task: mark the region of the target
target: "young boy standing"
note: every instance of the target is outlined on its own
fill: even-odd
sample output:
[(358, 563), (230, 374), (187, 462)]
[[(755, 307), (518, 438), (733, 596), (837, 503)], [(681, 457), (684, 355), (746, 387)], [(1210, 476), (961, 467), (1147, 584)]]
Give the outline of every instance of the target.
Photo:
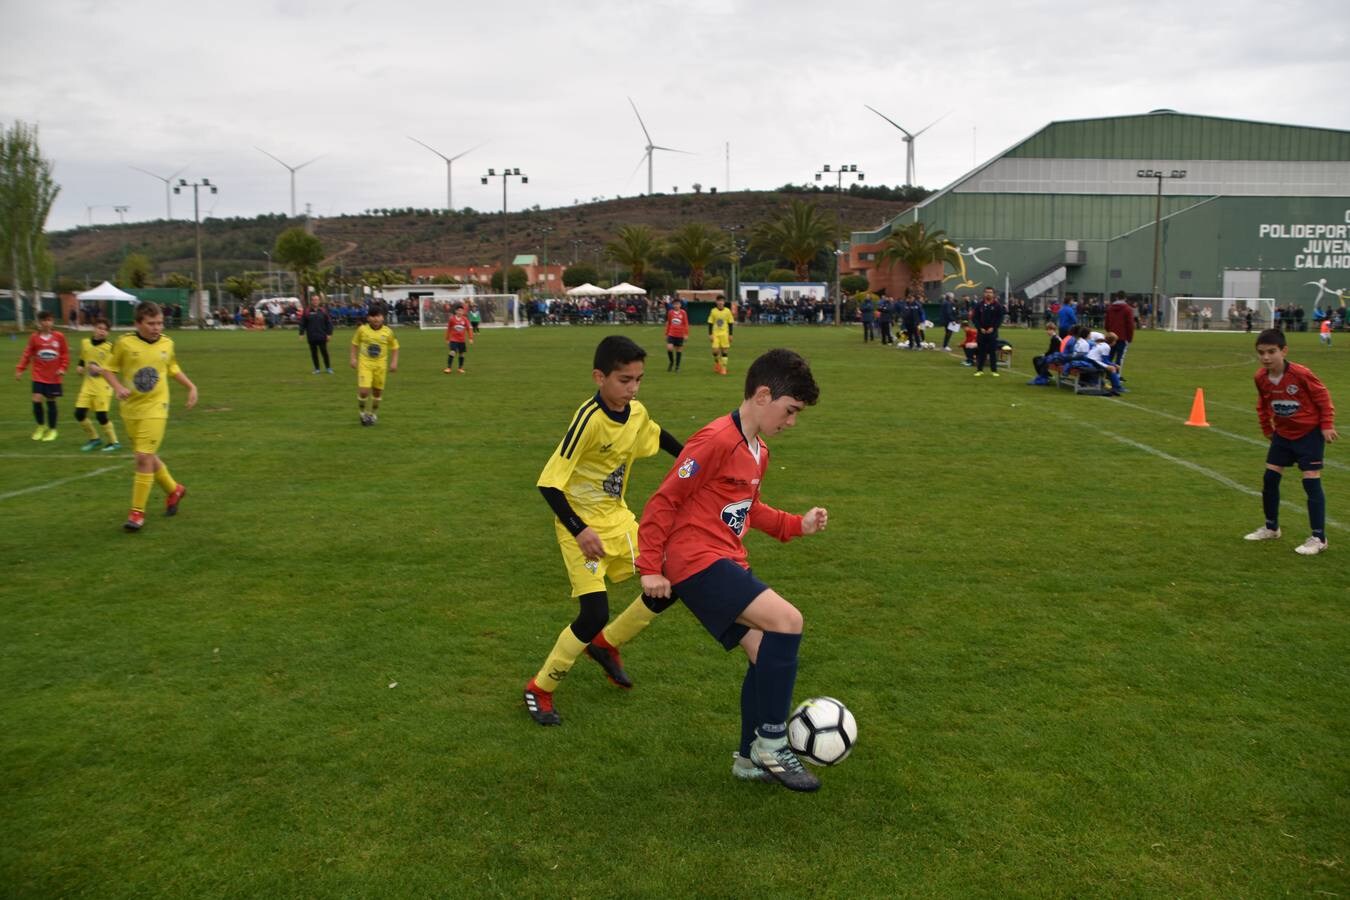
[(689, 332), (688, 324), (688, 313), (682, 307), (682, 301), (677, 298), (672, 301), (667, 315), (665, 332), (668, 361), (668, 372), (679, 371), (682, 355), (682, 349)]
[(637, 523), (624, 498), (633, 463), (662, 449), (676, 456), (682, 451), (680, 442), (654, 422), (636, 397), (645, 369), (645, 351), (628, 337), (613, 335), (602, 339), (594, 355), (592, 377), (599, 390), (578, 408), (565, 435), (538, 478), (537, 486), (556, 516), (555, 531), (573, 593), (581, 608), (572, 623), (563, 629), (540, 670), (525, 686), (524, 698), (529, 715), (540, 725), (561, 725), (561, 719), (553, 705), (553, 694), (583, 651), (597, 662), (615, 685), (630, 689), (633, 683), (624, 670), (618, 648), (635, 637), (673, 601), (639, 596), (610, 625), (605, 577), (618, 584), (634, 575), (637, 550)]
[(135, 309), (135, 333), (120, 338), (115, 345), (107, 366), (99, 368), (120, 402), (121, 416), (135, 455), (135, 468), (131, 509), (123, 530), (135, 532), (143, 528), (145, 507), (153, 485), (157, 483), (166, 494), (166, 516), (174, 516), (187, 488), (174, 480), (157, 453), (165, 433), (169, 409), (168, 379), (172, 378), (188, 390), (186, 409), (194, 408), (198, 398), (197, 388), (178, 366), (172, 340), (163, 335), (164, 319), (160, 306), (152, 302), (140, 302)]
[(465, 309), (463, 304), (457, 304), (447, 323), (446, 338), (448, 346), (447, 365), (443, 370), (443, 374), (451, 374), (454, 370), (454, 356), (458, 353), (458, 374), (465, 374), (464, 363), (468, 345), (474, 342), (474, 332), (470, 321), (465, 315)]
[[(81, 447), (81, 451), (88, 452), (102, 447), (105, 453), (120, 449), (114, 425), (110, 422), (109, 413), (113, 390), (100, 371), (109, 366), (114, 346), (108, 339), (109, 323), (105, 318), (99, 317), (94, 321), (92, 338), (83, 338), (76, 372), (83, 375), (83, 381), (76, 401), (75, 418), (85, 432), (87, 440)], [(93, 423), (87, 419), (91, 408), (106, 440), (100, 439)]]
[(730, 309), (726, 308), (725, 297), (719, 294), (715, 301), (715, 308), (709, 312), (708, 327), (714, 361), (714, 373), (727, 375), (727, 354), (731, 345), (734, 326), (734, 316)]
[(741, 739), (732, 774), (744, 780), (775, 780), (794, 791), (814, 791), (820, 786), (817, 776), (806, 770), (788, 745), (786, 726), (797, 669), (803, 619), (797, 608), (753, 575), (742, 540), (748, 525), (783, 541), (824, 530), (828, 519), (826, 510), (816, 506), (800, 517), (771, 507), (759, 499), (763, 479), (769, 467), (769, 450), (763, 439), (794, 425), (799, 411), (818, 400), (819, 390), (805, 359), (791, 350), (775, 349), (757, 358), (748, 369), (742, 403), (735, 411), (710, 423), (688, 440), (677, 463), (645, 506), (639, 533), (640, 552), (637, 565), (645, 597), (680, 599), (725, 649), (742, 646), (749, 660), (741, 691)]
[(1250, 541), (1272, 540), (1281, 537), (1278, 521), (1280, 498), (1279, 488), (1284, 467), (1296, 463), (1302, 472), (1312, 535), (1295, 551), (1304, 555), (1316, 555), (1328, 548), (1325, 530), (1325, 499), (1321, 479), (1325, 444), (1336, 440), (1338, 435), (1334, 426), (1334, 409), (1328, 390), (1307, 367), (1287, 361), (1287, 346), (1283, 331), (1268, 328), (1257, 336), (1256, 348), (1261, 367), (1254, 376), (1258, 396), (1257, 411), (1261, 429), (1269, 440), (1262, 494), (1265, 524), (1244, 538)]
[(57, 398), (62, 397), (62, 378), (69, 365), (68, 347), (64, 335), (53, 328), (54, 316), (50, 311), (41, 311), (37, 318), (38, 331), (31, 335), (23, 351), (15, 373), (15, 381), (20, 380), (23, 372), (32, 363), (32, 408), (37, 425), (31, 440), (51, 442), (57, 440)]
[[(350, 347), (350, 366), (358, 372), (358, 405), (361, 425), (372, 426), (378, 421), (378, 412), (388, 372), (397, 372), (399, 344), (390, 327), (384, 325), (385, 313), (382, 304), (372, 304), (367, 311), (367, 322), (356, 329)], [(372, 408), (367, 412), (367, 400)]]

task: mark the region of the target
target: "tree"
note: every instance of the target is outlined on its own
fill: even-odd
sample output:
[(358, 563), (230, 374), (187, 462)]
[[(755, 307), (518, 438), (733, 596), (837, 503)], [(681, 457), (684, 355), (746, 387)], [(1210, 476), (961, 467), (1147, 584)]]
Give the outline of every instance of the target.
[(910, 289), (919, 297), (923, 297), (923, 270), (932, 263), (939, 262), (959, 267), (961, 260), (956, 246), (946, 239), (945, 230), (939, 229), (929, 232), (923, 222), (916, 222), (894, 229), (885, 239), (876, 257), (879, 264), (904, 264), (908, 270), (910, 278)]
[(564, 285), (569, 288), (578, 286), (587, 283), (596, 283), (600, 277), (599, 273), (592, 265), (585, 263), (575, 263), (564, 270), (562, 278)]
[(285, 230), (277, 238), (273, 252), (273, 258), (280, 264), (290, 269), (295, 274), (298, 293), (303, 297), (306, 291), (306, 286), (312, 279), (314, 271), (324, 256), (322, 244), (318, 238), (310, 234), (302, 227), (297, 226)]
[(527, 283), (528, 277), (524, 269), (518, 266), (512, 266), (509, 271), (508, 280), (509, 287), (505, 292), (501, 288), (501, 270), (494, 271), (491, 276), (490, 283), (494, 292), (501, 293), (517, 293), (523, 290)]
[(660, 243), (655, 233), (648, 225), (624, 225), (617, 231), (615, 239), (605, 245), (604, 252), (608, 258), (628, 268), (634, 283), (641, 283), (644, 273), (652, 260), (660, 252)]
[(223, 283), (224, 290), (236, 298), (242, 303), (247, 303), (255, 292), (259, 290), (261, 286), (257, 279), (251, 274), (246, 273), (241, 275), (226, 278)]
[(789, 282), (803, 280), (799, 277), (797, 272), (789, 269), (775, 268), (768, 272), (765, 279), (767, 282), (774, 283)]
[(840, 286), (842, 291), (847, 294), (855, 294), (867, 290), (869, 283), (867, 276), (852, 274), (850, 275), (842, 276), (840, 280)]
[(756, 225), (752, 234), (751, 249), (767, 251), (792, 264), (797, 280), (808, 281), (810, 263), (836, 239), (835, 227), (821, 212), (815, 204), (793, 199), (788, 209), (783, 211), (779, 217)]
[(151, 261), (146, 255), (139, 253), (133, 253), (125, 257), (117, 273), (115, 282), (119, 287), (128, 288), (145, 288), (150, 286), (153, 278), (153, 265)]
[(50, 278), (50, 266), (47, 262), (45, 224), (53, 202), (60, 190), (51, 177), (53, 163), (41, 156), (37, 127), (17, 121), (12, 128), (0, 130), (0, 266), (8, 265), (18, 328), (23, 329), (22, 295), (21, 288), (27, 275), (35, 311), (40, 304), (42, 282)]
[(730, 252), (730, 243), (721, 232), (701, 223), (689, 223), (676, 231), (670, 238), (667, 249), (671, 255), (687, 264), (690, 268), (689, 287), (696, 290), (703, 288), (705, 270), (711, 262), (727, 259)]
[(196, 286), (195, 280), (189, 275), (179, 272), (174, 272), (166, 275), (163, 279), (162, 283), (164, 287), (180, 289), (191, 291), (195, 290)]

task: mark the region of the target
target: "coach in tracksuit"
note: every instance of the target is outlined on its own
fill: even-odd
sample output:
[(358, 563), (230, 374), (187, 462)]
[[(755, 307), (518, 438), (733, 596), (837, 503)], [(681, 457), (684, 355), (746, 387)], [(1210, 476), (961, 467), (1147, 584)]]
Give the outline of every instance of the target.
[(301, 317), (299, 325), (301, 334), (307, 339), (313, 365), (313, 374), (320, 374), (319, 358), (322, 353), (323, 369), (332, 374), (332, 369), (328, 349), (328, 342), (334, 330), (332, 320), (327, 310), (321, 305), (319, 295), (313, 295), (310, 300), (310, 306)]
[(976, 357), (977, 377), (983, 373), (985, 358), (989, 361), (991, 373), (997, 376), (998, 348), (998, 331), (1004, 317), (1004, 307), (998, 303), (993, 287), (985, 287), (982, 302), (973, 309), (971, 315), (972, 324), (977, 330), (977, 342)]

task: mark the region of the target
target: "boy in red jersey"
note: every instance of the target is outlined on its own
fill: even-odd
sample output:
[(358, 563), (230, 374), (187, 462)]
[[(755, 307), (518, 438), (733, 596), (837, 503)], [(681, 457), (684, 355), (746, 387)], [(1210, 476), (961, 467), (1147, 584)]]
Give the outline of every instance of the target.
[(451, 374), (455, 367), (454, 362), (455, 354), (458, 354), (458, 374), (465, 374), (464, 361), (467, 351), (467, 344), (472, 344), (474, 331), (470, 322), (466, 315), (463, 304), (457, 304), (454, 309), (454, 313), (448, 320), (446, 332), (446, 340), (448, 344), (447, 364), (443, 374)]
[(677, 298), (672, 301), (667, 315), (665, 335), (668, 358), (668, 371), (679, 371), (682, 355), (682, 349), (689, 332), (687, 311), (682, 308), (682, 301)]
[[(62, 396), (62, 377), (69, 366), (69, 351), (64, 335), (53, 329), (54, 316), (50, 311), (41, 311), (37, 320), (39, 330), (30, 336), (16, 368), (15, 379), (20, 380), (24, 370), (32, 363), (32, 407), (37, 426), (31, 440), (52, 442), (57, 439), (57, 408), (56, 399)], [(44, 399), (46, 410), (45, 422), (43, 414)]]
[(1250, 541), (1272, 540), (1281, 536), (1278, 520), (1280, 499), (1279, 487), (1284, 467), (1296, 462), (1302, 473), (1312, 534), (1295, 552), (1305, 555), (1319, 554), (1328, 547), (1325, 532), (1325, 500), (1321, 479), (1325, 444), (1339, 438), (1334, 426), (1334, 408), (1327, 388), (1307, 367), (1286, 361), (1287, 347), (1284, 333), (1276, 328), (1260, 332), (1255, 346), (1261, 366), (1254, 375), (1258, 397), (1257, 412), (1262, 431), (1270, 441), (1262, 491), (1265, 525), (1244, 537)]
[(685, 444), (678, 462), (646, 505), (639, 529), (638, 564), (644, 596), (680, 599), (727, 651), (740, 644), (750, 660), (741, 690), (742, 735), (732, 774), (746, 780), (775, 780), (796, 791), (815, 791), (820, 781), (803, 766), (788, 746), (786, 730), (803, 624), (802, 613), (757, 578), (749, 568), (742, 538), (748, 525), (784, 541), (825, 529), (827, 510), (815, 506), (801, 517), (770, 507), (759, 499), (761, 484), (768, 467), (769, 449), (761, 440), (794, 425), (798, 412), (817, 401), (820, 392), (805, 359), (791, 350), (775, 349), (763, 354), (749, 367), (740, 408), (702, 428)]

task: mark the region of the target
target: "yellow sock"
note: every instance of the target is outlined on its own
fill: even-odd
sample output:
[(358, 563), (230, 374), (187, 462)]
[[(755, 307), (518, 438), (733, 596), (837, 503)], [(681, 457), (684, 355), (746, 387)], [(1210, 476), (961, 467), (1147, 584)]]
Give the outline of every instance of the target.
[(640, 595), (625, 610), (603, 629), (603, 637), (611, 646), (618, 648), (634, 638), (654, 620), (657, 614), (648, 609)]
[(576, 638), (569, 625), (563, 629), (543, 666), (534, 679), (536, 685), (543, 691), (550, 693), (556, 689), (587, 645)]
[(131, 506), (133, 510), (144, 512), (148, 498), (156, 477), (150, 473), (135, 472), (133, 483), (132, 502)]
[(107, 443), (112, 444), (117, 443), (117, 436), (114, 424), (110, 419), (103, 427), (107, 441)]
[(154, 482), (157, 483), (166, 494), (172, 493), (177, 487), (177, 482), (173, 479), (165, 465), (161, 464), (154, 474)]
[(85, 432), (88, 438), (92, 440), (97, 438), (97, 434), (93, 424), (87, 418), (79, 421), (80, 426)]

